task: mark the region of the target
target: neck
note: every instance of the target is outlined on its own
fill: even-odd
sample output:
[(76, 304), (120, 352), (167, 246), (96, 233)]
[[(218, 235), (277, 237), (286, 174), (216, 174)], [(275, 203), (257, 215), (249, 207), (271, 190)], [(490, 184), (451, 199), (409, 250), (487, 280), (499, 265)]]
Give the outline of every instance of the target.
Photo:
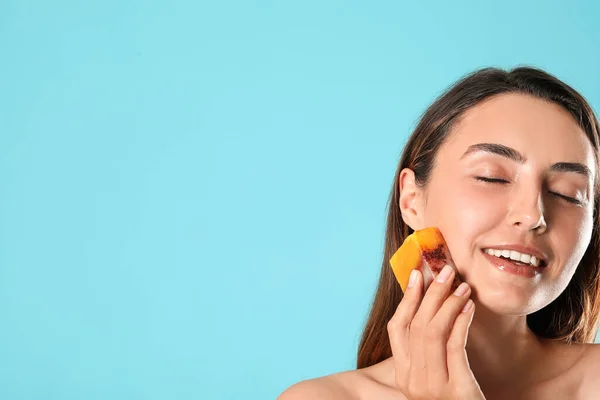
[(470, 366), (482, 389), (486, 388), (505, 387), (509, 383), (513, 388), (517, 385), (524, 386), (530, 386), (543, 379), (544, 369), (537, 366), (543, 363), (549, 349), (548, 344), (539, 338), (528, 328), (525, 315), (508, 316), (496, 314), (488, 310), (480, 304), (477, 304), (475, 315), (470, 328), (466, 348)]

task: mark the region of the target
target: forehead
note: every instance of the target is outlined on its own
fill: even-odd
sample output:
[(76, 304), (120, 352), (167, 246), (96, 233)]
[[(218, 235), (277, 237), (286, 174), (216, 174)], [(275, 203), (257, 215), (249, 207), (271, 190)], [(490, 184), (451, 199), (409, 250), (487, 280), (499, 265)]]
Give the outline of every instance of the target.
[(569, 112), (556, 104), (530, 96), (519, 94), (503, 94), (492, 98), (467, 110), (455, 127), (444, 145), (446, 154), (460, 157), (469, 146), (476, 143), (500, 143), (516, 149), (534, 162), (543, 164), (558, 162), (577, 162), (587, 165), (593, 171), (595, 171), (593, 149), (589, 140)]

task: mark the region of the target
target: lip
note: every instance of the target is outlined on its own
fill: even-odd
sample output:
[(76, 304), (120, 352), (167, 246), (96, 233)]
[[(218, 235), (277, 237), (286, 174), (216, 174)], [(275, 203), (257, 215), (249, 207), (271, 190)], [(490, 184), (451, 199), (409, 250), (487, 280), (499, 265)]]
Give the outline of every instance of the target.
[(533, 278), (539, 275), (544, 271), (545, 267), (535, 267), (532, 265), (519, 265), (515, 263), (508, 259), (505, 259), (493, 256), (486, 253), (482, 249), (483, 256), (495, 267), (500, 270), (511, 274), (528, 278)]
[(516, 244), (509, 244), (505, 245), (494, 245), (487, 247), (483, 247), (482, 249), (512, 250), (522, 253), (525, 253), (536, 257), (541, 263), (542, 268), (548, 265), (548, 257), (545, 253), (538, 249), (534, 247), (527, 246)]

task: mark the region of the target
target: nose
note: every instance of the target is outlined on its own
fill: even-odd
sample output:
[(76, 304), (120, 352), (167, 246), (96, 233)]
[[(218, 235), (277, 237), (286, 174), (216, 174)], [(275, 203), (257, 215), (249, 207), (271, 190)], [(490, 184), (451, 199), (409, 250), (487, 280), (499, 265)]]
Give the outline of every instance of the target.
[(513, 200), (509, 206), (509, 210), (507, 218), (508, 223), (512, 226), (523, 231), (534, 231), (539, 234), (544, 233), (547, 229), (547, 225), (544, 214), (544, 208), (541, 191), (529, 189), (520, 188), (514, 192)]

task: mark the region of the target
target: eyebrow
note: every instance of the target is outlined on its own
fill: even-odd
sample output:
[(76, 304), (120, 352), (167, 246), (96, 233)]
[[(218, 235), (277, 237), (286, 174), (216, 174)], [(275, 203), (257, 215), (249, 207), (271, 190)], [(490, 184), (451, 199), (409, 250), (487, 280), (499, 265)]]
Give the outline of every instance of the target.
[[(520, 164), (526, 163), (527, 159), (523, 154), (512, 148), (507, 146), (495, 143), (479, 143), (477, 144), (471, 145), (461, 157), (460, 159), (462, 159), (468, 155), (474, 153), (481, 152), (499, 155), (509, 159)], [(560, 162), (552, 165), (550, 169), (556, 172), (571, 172), (583, 175), (590, 180), (592, 174), (589, 168), (583, 164), (579, 163), (565, 162)]]

